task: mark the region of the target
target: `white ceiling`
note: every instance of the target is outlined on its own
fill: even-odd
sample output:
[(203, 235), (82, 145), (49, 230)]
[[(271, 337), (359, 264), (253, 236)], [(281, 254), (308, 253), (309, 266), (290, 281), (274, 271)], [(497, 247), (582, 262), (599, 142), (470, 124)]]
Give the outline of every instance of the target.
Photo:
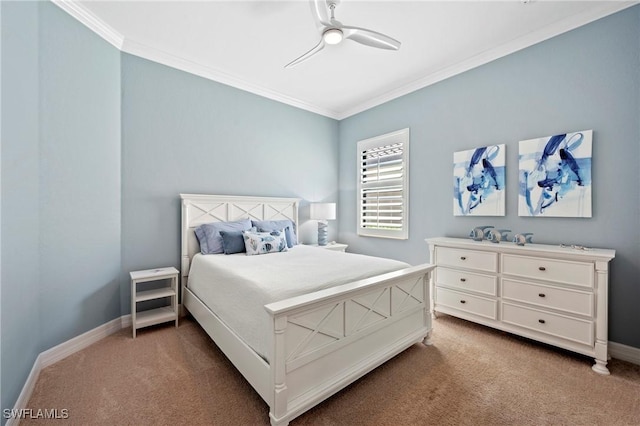
[(637, 3), (610, 1), (429, 1), (380, 1), (342, 0), (336, 11), (336, 18), (344, 24), (372, 29), (400, 40), (402, 45), (399, 51), (375, 49), (347, 40), (338, 45), (328, 46), (312, 58), (288, 70), (283, 66), (313, 47), (320, 38), (308, 1), (100, 1), (52, 0), (121, 50), (333, 118), (341, 119), (438, 81), (567, 31)]

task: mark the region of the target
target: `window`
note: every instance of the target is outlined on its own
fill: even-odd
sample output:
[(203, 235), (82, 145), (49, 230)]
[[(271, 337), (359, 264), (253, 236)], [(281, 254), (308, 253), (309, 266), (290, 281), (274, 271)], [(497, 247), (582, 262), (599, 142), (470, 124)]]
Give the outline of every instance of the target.
[(409, 128), (358, 142), (358, 177), (359, 217), (358, 235), (402, 239), (408, 239), (408, 223), (409, 165), (408, 161), (409, 145)]

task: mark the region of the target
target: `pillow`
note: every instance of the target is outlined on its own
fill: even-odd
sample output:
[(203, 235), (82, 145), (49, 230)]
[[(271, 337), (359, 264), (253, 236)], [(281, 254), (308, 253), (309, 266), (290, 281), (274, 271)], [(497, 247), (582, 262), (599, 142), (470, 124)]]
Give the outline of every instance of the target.
[(220, 233), (223, 243), (223, 250), (225, 254), (232, 254), (245, 252), (245, 248), (242, 231), (227, 231), (221, 230)]
[(251, 228), (251, 222), (248, 218), (239, 221), (223, 222), (216, 222), (204, 224), (197, 227), (194, 231), (199, 242), (202, 255), (203, 254), (216, 254), (224, 252), (223, 245), (223, 241), (220, 232), (221, 230), (228, 231), (243, 231)]
[(267, 232), (255, 232), (247, 231), (243, 232), (244, 243), (247, 255), (256, 255), (288, 251), (287, 243), (284, 229)]
[[(220, 233), (223, 243), (223, 250), (225, 254), (230, 254), (243, 253), (246, 251), (243, 236), (243, 231), (229, 231), (221, 230)], [(247, 231), (256, 232), (257, 230), (254, 226)]]
[(257, 227), (259, 231), (264, 232), (275, 230), (285, 230), (286, 237), (287, 243), (288, 248), (292, 248), (293, 246), (298, 244), (295, 224), (290, 220), (287, 219), (283, 220), (275, 220), (259, 221), (251, 220), (252, 226)]

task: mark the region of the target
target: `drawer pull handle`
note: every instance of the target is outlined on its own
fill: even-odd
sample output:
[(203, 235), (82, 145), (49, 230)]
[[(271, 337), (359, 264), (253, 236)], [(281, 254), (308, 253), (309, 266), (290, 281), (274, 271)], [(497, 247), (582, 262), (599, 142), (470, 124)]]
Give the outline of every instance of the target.
[(540, 266), (538, 269), (541, 271), (546, 271), (546, 268), (544, 266)]
[(543, 319), (539, 319), (538, 322), (542, 324), (545, 324), (545, 320)]
[(466, 278), (460, 278), (461, 283), (462, 282), (466, 282)]
[(465, 259), (466, 261), (466, 257), (465, 256), (461, 256), (460, 259), (464, 261)]
[(460, 300), (460, 303), (465, 304), (466, 302), (466, 300)]
[(539, 293), (538, 296), (542, 298), (544, 298), (546, 295), (543, 293)]

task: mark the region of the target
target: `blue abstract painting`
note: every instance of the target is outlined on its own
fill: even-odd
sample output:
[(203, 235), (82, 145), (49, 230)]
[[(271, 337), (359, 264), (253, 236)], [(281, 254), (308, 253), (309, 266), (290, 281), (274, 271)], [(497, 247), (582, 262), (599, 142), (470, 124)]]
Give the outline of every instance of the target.
[(453, 160), (454, 164), (454, 194), (453, 207), (455, 216), (505, 216), (505, 144), (488, 146), (465, 151), (455, 152)]
[(519, 216), (552, 217), (576, 217), (587, 218), (592, 216), (592, 192), (591, 171), (592, 149), (592, 130), (588, 130), (523, 141), (519, 142)]

